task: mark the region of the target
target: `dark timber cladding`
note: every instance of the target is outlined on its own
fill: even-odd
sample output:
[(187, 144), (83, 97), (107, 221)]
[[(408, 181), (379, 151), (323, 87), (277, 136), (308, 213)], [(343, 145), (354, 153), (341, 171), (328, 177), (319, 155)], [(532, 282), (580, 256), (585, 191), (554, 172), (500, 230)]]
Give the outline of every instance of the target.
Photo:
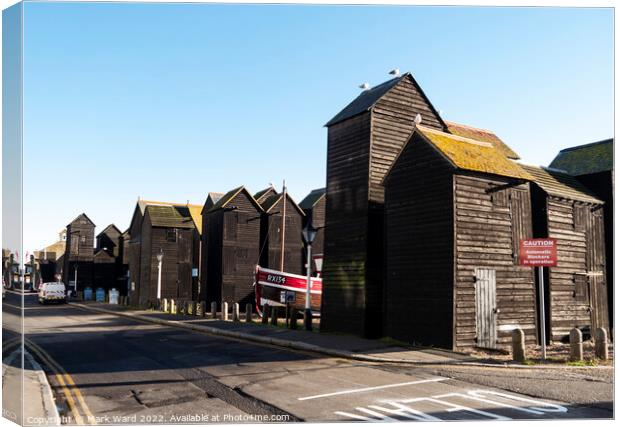
[[(264, 211), (261, 221), (260, 256), (260, 266), (267, 268), (281, 271), (281, 260), (283, 260), (283, 271), (295, 274), (304, 274), (302, 259), (303, 240), (302, 235), (302, 227), (305, 215), (303, 211), (287, 193), (286, 201), (281, 193), (266, 197), (260, 204)], [(282, 226), (282, 219), (286, 211), (284, 236)], [(284, 237), (284, 252), (282, 255), (282, 241)]]
[(201, 210), (199, 206), (187, 205), (183, 206), (177, 205), (172, 206), (146, 205), (141, 233), (140, 268), (140, 306), (146, 306), (157, 299), (158, 274), (158, 264), (157, 255), (162, 251), (164, 256), (162, 261), (161, 282), (161, 298), (170, 298), (186, 300), (191, 300), (194, 296), (197, 283), (191, 271), (199, 266), (195, 251), (199, 237), (190, 208)]
[(75, 270), (77, 266), (77, 290), (81, 291), (86, 287), (93, 287), (93, 281), (94, 234), (95, 225), (83, 212), (69, 224), (67, 226), (67, 236), (64, 260), (63, 277), (63, 282), (69, 285), (75, 280)]
[(603, 209), (604, 216), (605, 238), (606, 276), (607, 282), (609, 322), (612, 326), (614, 322), (613, 311), (613, 300), (614, 276), (613, 267), (614, 253), (613, 249), (614, 243), (614, 213), (613, 209), (614, 201), (613, 138), (562, 150), (550, 164), (551, 168), (563, 170), (575, 177), (601, 200), (605, 202)]
[(532, 205), (535, 213), (534, 232), (536, 237), (552, 237), (557, 239), (558, 251), (558, 267), (545, 268), (547, 304), (549, 308), (547, 326), (549, 339), (557, 341), (568, 338), (568, 334), (573, 327), (590, 330), (600, 327), (609, 328), (607, 305), (607, 284), (605, 268), (605, 261), (603, 203), (573, 177), (557, 170), (524, 165), (523, 168), (535, 178), (535, 185), (532, 195)]
[[(326, 192), (325, 188), (312, 190), (300, 203), (299, 206), (304, 212), (305, 216), (302, 226), (304, 229), (310, 221), (313, 227), (318, 230), (314, 241), (312, 245), (312, 251), (313, 255), (323, 254), (324, 246), (324, 232), (325, 220)], [(305, 265), (306, 252), (305, 243), (304, 241), (304, 251), (302, 254), (302, 265)]]
[(418, 126), (384, 180), (386, 196), (386, 257), (385, 334), (399, 340), (456, 349), (508, 347), (511, 339), (510, 330), (517, 326), (524, 330), (527, 344), (536, 342), (536, 299), (533, 270), (518, 265), (518, 250), (520, 239), (532, 237), (529, 180), (530, 176), (491, 143), (477, 141), (438, 131), (428, 127)]
[(416, 115), (421, 115), (424, 124), (445, 131), (446, 126), (411, 74), (407, 73), (362, 93), (331, 120), (326, 125), (328, 129), (328, 139), (324, 266), (324, 278), (321, 329), (329, 331), (339, 331), (368, 336), (379, 336), (382, 332), (381, 320), (383, 308), (383, 208), (384, 194), (381, 182), (386, 172), (411, 133)]
[(241, 186), (230, 191), (219, 198), (217, 202), (207, 210), (205, 206), (202, 213), (204, 234), (202, 254), (206, 267), (202, 274), (206, 279), (206, 302), (212, 301), (244, 304), (253, 301), (253, 285), (255, 268), (259, 260), (259, 250), (260, 230), (262, 209), (245, 187)]

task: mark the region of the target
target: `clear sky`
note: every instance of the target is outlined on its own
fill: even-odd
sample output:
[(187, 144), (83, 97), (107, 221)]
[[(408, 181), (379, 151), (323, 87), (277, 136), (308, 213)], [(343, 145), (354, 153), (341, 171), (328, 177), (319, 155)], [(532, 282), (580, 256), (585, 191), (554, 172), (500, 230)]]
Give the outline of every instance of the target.
[(30, 250), (53, 242), (62, 228), (83, 211), (96, 223), (98, 232), (111, 222), (123, 230), (128, 226), (137, 198), (202, 204), (210, 190), (223, 192), (244, 183), (254, 193), (272, 182), (280, 188), (283, 178), (298, 201), (312, 189), (325, 186), (326, 130), (323, 125), (359, 93), (358, 85), (367, 81), (373, 86), (389, 78), (390, 68), (411, 71), (443, 118), (493, 130), (529, 163), (547, 165), (561, 148), (613, 137), (613, 11), (609, 9), (400, 7), (268, 6), (179, 4), (29, 3), (25, 6), (24, 33), (24, 246)]

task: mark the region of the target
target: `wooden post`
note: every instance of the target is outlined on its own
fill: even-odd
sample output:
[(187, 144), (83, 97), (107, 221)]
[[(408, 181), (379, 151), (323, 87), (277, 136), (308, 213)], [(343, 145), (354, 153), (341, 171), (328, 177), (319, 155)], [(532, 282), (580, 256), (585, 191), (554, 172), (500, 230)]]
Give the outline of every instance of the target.
[(198, 315), (197, 314), (197, 303), (196, 301), (192, 301), (191, 304), (191, 314), (194, 316)]
[(597, 328), (595, 332), (595, 356), (602, 360), (608, 360), (608, 338), (607, 331), (603, 328)]
[(228, 303), (226, 302), (222, 302), (221, 319), (221, 320), (226, 321), (228, 320)]
[(252, 321), (252, 315), (253, 307), (252, 303), (247, 303), (246, 306), (246, 314), (245, 319), (246, 323), (251, 323)]
[(277, 306), (273, 306), (271, 312), (271, 325), (276, 326), (277, 326), (278, 322), (278, 308)]
[(525, 362), (525, 334), (521, 328), (517, 328), (512, 331), (512, 350), (513, 360), (517, 362), (521, 363)]
[(263, 324), (268, 324), (269, 314), (270, 316), (270, 308), (271, 306), (267, 304), (265, 304), (264, 303), (262, 312), (263, 314), (261, 322)]
[(217, 302), (213, 301), (211, 304), (211, 318), (214, 319), (217, 317)]
[(234, 303), (232, 309), (232, 318), (233, 322), (238, 322), (240, 321), (239, 312), (239, 305), (238, 303)]
[(163, 304), (163, 310), (164, 312), (168, 312), (168, 300), (169, 299), (165, 298), (162, 300)]
[(583, 361), (583, 345), (582, 332), (577, 328), (572, 328), (569, 334), (570, 344), (570, 354), (569, 361)]
[(295, 330), (297, 329), (298, 311), (296, 308), (292, 308), (291, 311), (290, 317), (289, 326), (291, 330)]

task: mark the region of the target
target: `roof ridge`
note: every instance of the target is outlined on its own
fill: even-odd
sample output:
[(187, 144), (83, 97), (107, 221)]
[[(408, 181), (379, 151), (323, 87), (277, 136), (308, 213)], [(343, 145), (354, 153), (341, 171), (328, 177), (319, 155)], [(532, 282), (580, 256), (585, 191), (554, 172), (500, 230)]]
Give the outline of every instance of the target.
[(450, 133), (445, 132), (432, 128), (420, 125), (415, 126), (424, 131), (441, 135), (445, 135), (446, 137), (468, 143), (484, 147), (491, 148), (495, 149), (495, 146), (491, 143), (477, 140), (470, 138), (464, 137)]
[(447, 125), (449, 124), (454, 125), (473, 130), (482, 131), (486, 133), (489, 133), (494, 135), (497, 136), (494, 131), (487, 129), (473, 126), (447, 120), (443, 120)]
[(566, 152), (573, 151), (584, 148), (596, 145), (607, 143), (613, 143), (614, 138), (609, 138), (607, 139), (606, 139), (590, 143), (580, 145), (572, 147), (570, 147), (560, 150), (560, 152)]

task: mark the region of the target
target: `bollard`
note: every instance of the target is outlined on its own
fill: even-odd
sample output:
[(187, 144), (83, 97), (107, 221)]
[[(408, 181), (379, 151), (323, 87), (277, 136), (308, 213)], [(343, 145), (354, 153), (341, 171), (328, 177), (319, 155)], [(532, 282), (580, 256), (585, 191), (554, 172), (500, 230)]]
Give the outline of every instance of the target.
[(226, 302), (222, 302), (221, 320), (226, 321), (228, 320), (228, 303)]
[(278, 322), (278, 307), (274, 306), (271, 309), (271, 325), (276, 326), (277, 326)]
[(217, 301), (216, 303), (215, 301), (211, 303), (211, 318), (215, 319), (217, 316)]
[(232, 318), (233, 322), (238, 322), (240, 321), (239, 312), (239, 305), (238, 303), (234, 303), (232, 309)]
[(583, 361), (583, 341), (582, 332), (577, 328), (572, 328), (569, 334), (570, 346), (570, 352), (569, 361)]
[(245, 320), (247, 323), (251, 323), (252, 321), (252, 312), (253, 307), (252, 303), (247, 303), (246, 306), (246, 311)]
[(608, 360), (609, 355), (608, 354), (608, 337), (607, 332), (605, 328), (597, 328), (595, 332), (595, 356), (602, 360)]
[(525, 362), (525, 334), (521, 328), (517, 328), (512, 331), (512, 350), (513, 360), (517, 362), (521, 363)]
[(170, 310), (171, 314), (176, 314), (177, 312), (177, 307), (176, 305), (177, 303), (178, 302), (173, 299), (171, 299), (170, 304)]
[(204, 317), (204, 303), (202, 302), (198, 302), (196, 305), (196, 316), (200, 317)]
[(266, 304), (263, 305), (261, 324), (267, 324), (268, 322), (269, 317), (270, 313), (270, 305)]
[(289, 327), (290, 327), (291, 330), (297, 330), (298, 311), (296, 308), (292, 308), (291, 310)]
[(162, 301), (162, 311), (164, 312), (168, 312), (168, 299), (166, 298), (165, 297)]

